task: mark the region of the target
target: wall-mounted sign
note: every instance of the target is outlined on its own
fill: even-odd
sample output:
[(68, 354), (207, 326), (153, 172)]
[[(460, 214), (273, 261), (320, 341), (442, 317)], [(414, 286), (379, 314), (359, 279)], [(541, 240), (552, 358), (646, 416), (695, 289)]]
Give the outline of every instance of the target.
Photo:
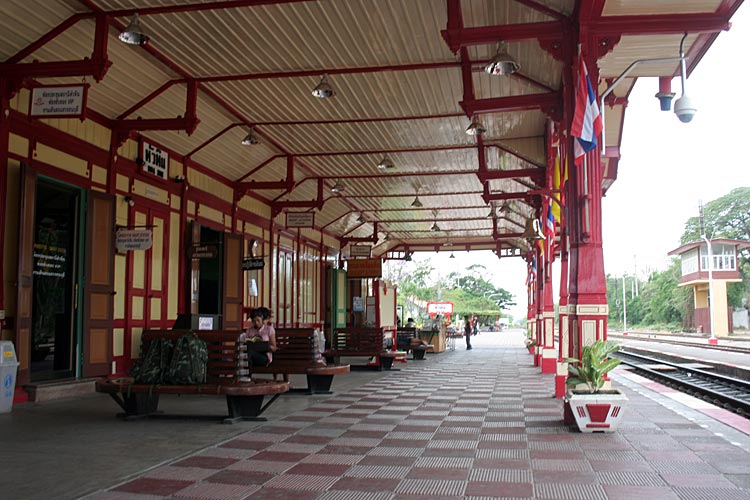
[(216, 245), (192, 245), (189, 250), (189, 254), (190, 258), (194, 260), (203, 259), (209, 259), (216, 258), (218, 253)]
[(347, 260), (347, 278), (378, 278), (382, 276), (382, 263), (381, 259), (356, 259), (356, 260)]
[(242, 261), (242, 269), (247, 271), (248, 270), (258, 270), (264, 268), (264, 258), (249, 258)]
[(352, 245), (350, 249), (349, 253), (351, 257), (362, 257), (369, 258), (371, 251), (371, 246), (365, 245)]
[(37, 86), (32, 88), (31, 92), (30, 107), (29, 114), (33, 117), (79, 118), (83, 121), (85, 118), (88, 84), (83, 84), (79, 85), (65, 85)]
[(314, 212), (287, 212), (286, 215), (286, 227), (289, 228), (297, 227), (308, 228), (314, 228)]
[(118, 251), (121, 252), (136, 250), (146, 250), (151, 248), (153, 243), (153, 233), (152, 229), (117, 229), (116, 234), (115, 245)]
[(168, 176), (169, 156), (167, 152), (148, 142), (142, 141), (140, 156), (142, 162), (143, 170), (148, 173), (166, 180)]
[(352, 297), (353, 302), (352, 309), (353, 312), (364, 312), (365, 309), (364, 304), (364, 298), (355, 296), (356, 297)]

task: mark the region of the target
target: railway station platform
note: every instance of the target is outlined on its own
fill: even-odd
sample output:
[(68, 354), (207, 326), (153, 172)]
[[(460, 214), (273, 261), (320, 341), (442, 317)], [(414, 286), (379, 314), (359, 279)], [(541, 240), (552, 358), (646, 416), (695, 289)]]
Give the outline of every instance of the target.
[[(67, 498), (148, 500), (158, 498), (206, 499), (379, 500), (470, 500), (530, 498), (564, 500), (685, 499), (750, 499), (750, 421), (620, 369), (611, 377), (630, 399), (621, 428), (613, 434), (582, 434), (562, 424), (562, 400), (554, 398), (554, 375), (541, 374), (524, 346), (522, 331), (512, 330), (473, 336), (473, 350), (466, 351), (460, 338), (454, 351), (428, 355), (426, 361), (411, 361), (392, 372), (355, 371), (335, 379), (333, 396), (283, 395), (267, 412), (268, 421), (225, 425), (197, 420), (123, 422), (115, 418), (116, 406), (104, 394), (69, 400), (16, 406), (10, 415), (0, 415), (0, 462), (0, 490), (4, 499)], [(222, 412), (224, 401), (220, 398), (183, 399), (161, 402), (164, 411)]]

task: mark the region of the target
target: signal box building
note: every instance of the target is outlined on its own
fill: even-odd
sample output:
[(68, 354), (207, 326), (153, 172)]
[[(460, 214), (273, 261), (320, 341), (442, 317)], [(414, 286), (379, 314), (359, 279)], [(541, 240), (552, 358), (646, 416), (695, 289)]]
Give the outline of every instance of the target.
[[(689, 243), (669, 252), (669, 255), (679, 255), (681, 260), (681, 277), (679, 286), (690, 286), (693, 290), (695, 312), (694, 319), (694, 325), (699, 332), (711, 333), (711, 313), (709, 307), (713, 308), (715, 336), (727, 336), (733, 329), (731, 319), (732, 315), (727, 303), (727, 284), (741, 281), (737, 261), (737, 254), (741, 249), (750, 247), (750, 242), (720, 238), (711, 240), (711, 254), (710, 259), (707, 244), (701, 241)], [(713, 303), (709, 300), (709, 286), (711, 288)]]

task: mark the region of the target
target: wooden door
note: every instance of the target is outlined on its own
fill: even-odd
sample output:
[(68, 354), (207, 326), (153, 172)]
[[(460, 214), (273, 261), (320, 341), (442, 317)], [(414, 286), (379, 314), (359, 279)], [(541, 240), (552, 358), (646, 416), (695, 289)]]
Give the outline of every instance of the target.
[(111, 374), (113, 321), (114, 283), (114, 225), (115, 215), (114, 196), (90, 191), (89, 198), (86, 231), (86, 257), (84, 289), (83, 334), (83, 377), (91, 377)]
[(33, 251), (35, 220), (36, 194), (36, 184), (37, 176), (34, 170), (22, 164), (20, 179), (20, 200), (18, 252), (17, 301), (15, 345), (19, 364), (17, 376), (17, 385), (20, 386), (30, 381), (30, 360), (33, 295)]
[(243, 254), (242, 252), (243, 240), (242, 236), (226, 233), (222, 236), (224, 241), (223, 276), (222, 325), (222, 329), (229, 330), (237, 330), (242, 329), (243, 286), (244, 280), (244, 273), (242, 269), (242, 262)]

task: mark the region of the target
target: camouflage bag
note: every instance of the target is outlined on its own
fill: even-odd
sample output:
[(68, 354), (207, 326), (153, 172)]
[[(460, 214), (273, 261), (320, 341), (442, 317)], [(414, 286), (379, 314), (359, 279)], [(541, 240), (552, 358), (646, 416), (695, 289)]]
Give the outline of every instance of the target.
[(173, 344), (169, 339), (163, 338), (156, 338), (149, 343), (148, 348), (134, 365), (131, 371), (135, 383), (144, 384), (161, 384), (166, 383), (170, 362), (172, 358)]
[(165, 383), (180, 385), (199, 384), (206, 383), (207, 371), (208, 352), (206, 343), (197, 336), (193, 331), (178, 338), (174, 348)]

